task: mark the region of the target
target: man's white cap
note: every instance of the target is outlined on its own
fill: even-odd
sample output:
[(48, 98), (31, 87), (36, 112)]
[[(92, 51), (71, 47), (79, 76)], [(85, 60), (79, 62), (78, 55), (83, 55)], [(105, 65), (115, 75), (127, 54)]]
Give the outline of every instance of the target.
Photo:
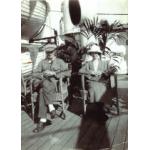
[(93, 52), (100, 53), (101, 55), (102, 51), (101, 52), (100, 47), (96, 45), (92, 45), (90, 49), (89, 49), (87, 53), (92, 53)]

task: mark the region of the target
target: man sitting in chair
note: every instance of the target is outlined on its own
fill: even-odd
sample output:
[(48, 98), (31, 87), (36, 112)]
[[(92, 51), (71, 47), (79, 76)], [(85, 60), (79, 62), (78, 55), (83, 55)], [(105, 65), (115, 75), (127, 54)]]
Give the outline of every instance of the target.
[[(53, 107), (53, 102), (56, 100), (55, 95), (57, 87), (57, 84), (59, 77), (67, 75), (65, 71), (68, 70), (68, 66), (63, 60), (56, 57), (56, 46), (51, 44), (47, 44), (44, 48), (44, 49), (46, 53), (46, 58), (40, 62), (39, 63), (36, 69), (34, 70), (33, 77), (40, 80), (41, 82), (41, 86), (39, 100), (39, 111), (38, 116), (40, 119), (39, 123), (38, 123), (36, 128), (32, 131), (36, 133), (37, 133), (44, 129), (47, 121), (46, 117), (47, 115), (47, 105), (52, 119), (55, 118), (56, 112), (54, 105)], [(37, 80), (35, 80), (34, 84), (37, 83)]]
[(116, 71), (115, 67), (108, 66), (108, 62), (104, 60), (101, 59), (102, 51), (101, 51), (99, 46), (95, 44), (92, 44), (87, 52), (91, 57), (93, 59), (91, 59), (85, 63), (79, 71), (80, 73), (85, 75), (87, 83), (87, 87), (89, 96), (89, 103), (99, 103), (102, 97), (105, 93), (107, 89), (106, 82), (107, 77), (109, 77), (109, 75), (115, 71)]

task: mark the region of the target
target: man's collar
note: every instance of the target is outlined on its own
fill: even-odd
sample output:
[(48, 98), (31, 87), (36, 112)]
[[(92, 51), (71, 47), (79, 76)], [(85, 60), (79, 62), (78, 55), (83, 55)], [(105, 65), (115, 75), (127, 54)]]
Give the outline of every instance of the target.
[(54, 59), (50, 59), (46, 58), (47, 61), (50, 62), (54, 61), (57, 57), (52, 58)]

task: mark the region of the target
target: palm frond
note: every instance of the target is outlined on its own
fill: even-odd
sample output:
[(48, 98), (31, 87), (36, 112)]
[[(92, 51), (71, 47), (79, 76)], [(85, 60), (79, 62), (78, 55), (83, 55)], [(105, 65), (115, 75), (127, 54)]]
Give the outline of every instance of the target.
[(88, 34), (85, 30), (81, 30), (81, 34), (86, 38), (88, 38)]
[(81, 31), (82, 33), (84, 29), (86, 32), (86, 33), (91, 34), (92, 33), (95, 37), (99, 37), (97, 35), (98, 32), (99, 34), (99, 30), (97, 30), (97, 27), (96, 27), (98, 23), (98, 17), (94, 17), (93, 19), (87, 19), (89, 18), (84, 19), (82, 24), (79, 25), (81, 29)]
[(81, 29), (81, 34), (85, 36), (88, 39), (90, 39), (91, 36), (94, 36), (99, 41), (99, 45), (102, 51), (105, 51), (106, 47), (106, 42), (111, 39), (112, 39), (117, 42), (117, 40), (118, 40), (122, 41), (127, 40), (127, 35), (123, 33), (126, 33), (127, 28), (124, 27), (123, 24), (120, 23), (120, 21), (116, 20), (111, 24), (106, 20), (99, 20), (98, 16), (91, 19), (87, 18), (83, 20), (83, 22), (79, 25)]

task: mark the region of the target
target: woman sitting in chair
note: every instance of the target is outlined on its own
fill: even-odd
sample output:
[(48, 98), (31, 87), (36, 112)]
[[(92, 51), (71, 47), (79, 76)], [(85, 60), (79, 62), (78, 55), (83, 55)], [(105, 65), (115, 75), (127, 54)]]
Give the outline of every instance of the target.
[(93, 44), (87, 52), (88, 54), (92, 56), (92, 60), (86, 62), (79, 71), (80, 73), (85, 75), (86, 78), (89, 97), (89, 103), (99, 103), (102, 97), (105, 93), (107, 88), (106, 83), (106, 79), (109, 75), (111, 73), (115, 71), (115, 68), (113, 67), (108, 67), (108, 62), (104, 60), (101, 59), (102, 52), (97, 44)]

